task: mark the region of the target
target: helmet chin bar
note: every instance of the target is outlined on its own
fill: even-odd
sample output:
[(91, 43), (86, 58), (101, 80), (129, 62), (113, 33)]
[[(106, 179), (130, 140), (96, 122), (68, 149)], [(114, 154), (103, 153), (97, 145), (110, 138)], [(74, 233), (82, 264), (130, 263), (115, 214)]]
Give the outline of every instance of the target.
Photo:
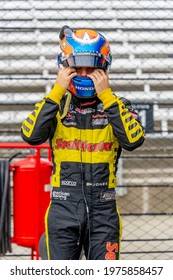
[(77, 76), (73, 78), (72, 79), (68, 89), (70, 92), (78, 97), (83, 98), (91, 98), (95, 96), (96, 94), (96, 92), (93, 81), (89, 77), (85, 77)]

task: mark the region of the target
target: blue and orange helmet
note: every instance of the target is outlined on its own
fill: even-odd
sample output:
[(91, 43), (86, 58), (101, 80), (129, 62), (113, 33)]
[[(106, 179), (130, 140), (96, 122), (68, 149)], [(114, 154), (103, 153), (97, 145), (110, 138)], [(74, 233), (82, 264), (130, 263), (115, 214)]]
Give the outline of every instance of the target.
[[(58, 65), (62, 65), (65, 67), (90, 67), (103, 69), (106, 73), (108, 71), (111, 64), (112, 58), (110, 51), (110, 47), (108, 42), (103, 35), (99, 33), (94, 30), (86, 29), (80, 29), (72, 31), (68, 26), (64, 26), (60, 34), (60, 40), (61, 38), (60, 46), (61, 52), (58, 57)], [(68, 90), (79, 97), (83, 97), (87, 98), (92, 97), (96, 94), (93, 81), (88, 77), (75, 76), (71, 81)]]

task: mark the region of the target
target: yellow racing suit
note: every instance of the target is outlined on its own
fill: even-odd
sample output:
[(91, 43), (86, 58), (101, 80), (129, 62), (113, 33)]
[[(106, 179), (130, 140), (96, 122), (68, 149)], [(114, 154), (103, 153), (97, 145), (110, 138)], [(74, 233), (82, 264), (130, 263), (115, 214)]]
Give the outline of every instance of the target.
[(65, 94), (65, 90), (56, 84), (48, 95), (45, 96), (41, 102), (36, 104), (34, 110), (22, 124), (21, 134), (24, 140), (32, 145), (37, 145), (49, 140), (52, 151), (52, 157), (54, 165), (52, 180), (52, 193), (51, 202), (45, 217), (47, 251), (49, 259), (79, 259), (82, 247), (84, 248), (86, 259), (119, 259), (120, 246), (121, 226), (120, 218), (115, 199), (116, 175), (118, 159), (120, 156), (122, 148), (131, 151), (142, 145), (145, 137), (143, 128), (137, 118), (137, 113), (133, 111), (130, 101), (113, 94), (110, 88), (102, 92), (98, 96), (88, 99), (81, 99), (73, 95), (68, 103), (69, 94)]

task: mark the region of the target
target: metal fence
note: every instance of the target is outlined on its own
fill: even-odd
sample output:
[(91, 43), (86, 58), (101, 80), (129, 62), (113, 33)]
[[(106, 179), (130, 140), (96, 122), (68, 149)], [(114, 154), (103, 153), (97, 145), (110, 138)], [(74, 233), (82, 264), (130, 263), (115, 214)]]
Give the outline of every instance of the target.
[[(12, 1), (0, 1), (0, 108), (1, 112), (0, 125), (0, 141), (21, 141), (20, 130), (21, 123), (33, 108), (35, 103), (51, 90), (55, 80), (57, 71), (57, 59), (59, 39), (58, 34), (62, 26), (66, 24), (73, 28), (93, 28), (99, 31), (107, 37), (110, 43), (113, 57), (112, 67), (110, 73), (111, 88), (119, 95), (129, 98), (138, 112), (146, 131), (146, 141), (142, 147), (131, 153), (124, 151), (118, 172), (118, 179), (117, 198), (123, 222), (122, 251), (121, 259), (173, 259), (173, 218), (173, 176), (173, 140), (173, 61), (172, 56), (173, 14), (173, 2), (169, 0), (148, 0), (76, 1), (43, 1), (32, 0), (26, 1), (14, 0)], [(20, 248), (13, 245), (13, 253), (1, 258), (29, 258), (30, 252), (24, 248)], [(2, 157), (9, 155), (5, 152), (1, 151)]]

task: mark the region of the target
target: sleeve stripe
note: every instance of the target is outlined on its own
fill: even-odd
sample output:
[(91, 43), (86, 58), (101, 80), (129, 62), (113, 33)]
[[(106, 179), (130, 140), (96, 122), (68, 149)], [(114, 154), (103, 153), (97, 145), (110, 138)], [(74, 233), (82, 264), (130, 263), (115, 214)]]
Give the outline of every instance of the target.
[(33, 124), (33, 120), (32, 119), (28, 117), (26, 120), (29, 124)]
[(132, 118), (131, 114), (129, 117), (125, 119), (126, 123), (130, 122), (133, 118)]
[(138, 134), (142, 132), (141, 131), (139, 128), (138, 130), (130, 136), (133, 138), (137, 137)]
[(45, 102), (45, 100), (44, 100), (39, 104), (38, 102), (35, 106), (35, 109), (34, 110), (23, 123), (22, 127), (23, 131), (23, 134), (27, 137), (29, 138), (31, 135), (33, 130), (38, 117), (42, 107), (44, 106)]
[(30, 128), (28, 128), (24, 123), (23, 125), (23, 129), (27, 132), (31, 131), (30, 130)]
[(134, 123), (129, 126), (129, 130), (130, 130), (134, 129), (137, 125), (137, 123)]

